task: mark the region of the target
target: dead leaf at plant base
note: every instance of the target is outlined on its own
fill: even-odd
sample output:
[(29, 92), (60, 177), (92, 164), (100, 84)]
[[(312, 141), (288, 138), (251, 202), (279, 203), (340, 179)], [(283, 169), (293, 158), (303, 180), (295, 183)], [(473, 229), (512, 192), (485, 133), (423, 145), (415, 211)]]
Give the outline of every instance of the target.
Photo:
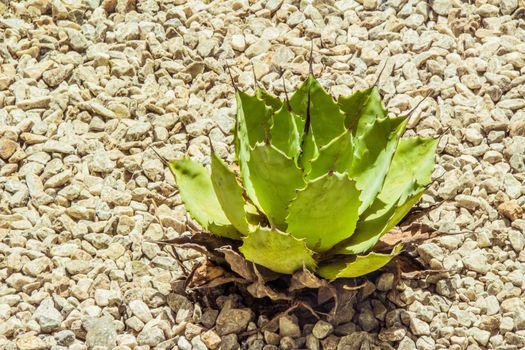
[(212, 263), (207, 259), (196, 265), (188, 277), (186, 285), (186, 289), (192, 289), (213, 288), (225, 284), (233, 282), (242, 284), (247, 282), (242, 278), (238, 277), (228, 272), (223, 268)]
[(238, 253), (233, 250), (230, 246), (223, 246), (225, 247), (220, 247), (215, 250), (225, 255), (224, 256), (226, 261), (234, 272), (241, 276), (243, 278), (249, 281), (255, 281), (255, 273), (253, 269), (253, 265), (250, 265), (247, 260)]
[[(246, 293), (255, 298), (269, 298), (272, 302), (297, 303), (308, 306), (308, 311), (326, 315), (327, 320), (337, 323), (346, 322), (355, 299), (362, 300), (369, 296), (375, 289), (375, 285), (365, 278), (345, 279), (339, 279), (332, 283), (319, 277), (305, 267), (291, 275), (285, 275), (274, 272), (246, 260), (238, 250), (238, 244), (224, 237), (217, 237), (204, 232), (198, 232), (193, 234), (159, 242), (182, 248), (191, 248), (203, 253), (207, 258), (195, 266), (187, 278), (185, 286), (188, 291), (197, 290), (205, 290), (232, 283), (236, 285), (241, 293)], [(438, 235), (435, 230), (424, 224), (413, 223), (403, 227), (397, 227), (391, 230), (381, 238), (374, 250), (379, 252), (388, 251), (402, 243), (405, 247), (423, 242)], [(425, 275), (425, 267), (418, 261), (404, 251), (395, 257), (381, 270), (388, 270), (394, 273), (394, 283), (398, 284), (401, 278), (414, 279)]]
[(413, 223), (409, 225), (401, 227), (395, 227), (381, 237), (379, 241), (373, 249), (377, 252), (390, 251), (399, 244), (406, 246), (421, 243), (439, 235), (440, 233), (428, 225), (417, 223)]
[(327, 281), (318, 277), (308, 269), (306, 269), (303, 265), (303, 269), (293, 274), (291, 278), (290, 283), (289, 291), (291, 292), (302, 289), (306, 288), (317, 289), (324, 287), (328, 285)]
[(267, 281), (256, 265), (252, 265), (255, 276), (256, 277), (252, 284), (247, 287), (247, 291), (254, 297), (259, 298), (267, 297), (274, 301), (283, 300), (292, 300), (292, 297), (290, 295), (283, 292), (279, 292), (272, 288), (267, 284)]

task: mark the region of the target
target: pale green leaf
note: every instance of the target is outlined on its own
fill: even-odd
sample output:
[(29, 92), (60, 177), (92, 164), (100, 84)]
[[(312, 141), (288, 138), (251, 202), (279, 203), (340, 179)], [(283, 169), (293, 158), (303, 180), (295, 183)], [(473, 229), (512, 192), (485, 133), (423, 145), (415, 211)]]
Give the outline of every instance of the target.
[(410, 191), (410, 195), (406, 196), (403, 203), (399, 202), (392, 216), (390, 217), (385, 230), (380, 236), (381, 236), (397, 225), (410, 211), (414, 205), (416, 205), (420, 200), (422, 196), (426, 191), (426, 187), (420, 187), (418, 184), (413, 191)]
[(252, 96), (242, 92), (237, 92), (236, 97), (237, 97), (238, 111), (237, 117), (239, 121), (239, 125), (240, 131), (246, 131), (239, 134), (241, 143), (245, 140), (252, 147), (258, 142), (263, 142), (265, 139), (269, 130), (272, 111), (271, 107), (267, 106), (264, 101), (256, 96)]
[(237, 102), (236, 139), (236, 151), (238, 158), (244, 187), (249, 198), (259, 209), (261, 209), (250, 178), (250, 170), (247, 164), (250, 157), (250, 149), (258, 142), (263, 142), (269, 133), (270, 121), (272, 111), (270, 107), (266, 106), (264, 101), (255, 96), (251, 96), (242, 92), (237, 92), (236, 97)]
[(246, 235), (249, 231), (249, 227), (245, 210), (245, 202), (243, 196), (244, 190), (237, 181), (235, 175), (223, 161), (214, 153), (211, 155), (211, 178), (214, 190), (220, 204), (227, 218), (238, 231)]
[(295, 237), (305, 239), (308, 247), (318, 252), (324, 252), (353, 234), (358, 218), (359, 194), (354, 181), (350, 180), (346, 174), (331, 173), (307, 183), (305, 188), (297, 192), (297, 196), (290, 205), (287, 219), (288, 227), (287, 231)]
[(224, 212), (214, 191), (211, 179), (205, 168), (200, 164), (188, 158), (169, 161), (168, 165), (170, 170), (174, 176), (182, 199), (188, 212), (204, 229), (209, 230), (218, 235), (236, 239), (240, 238), (239, 234), (231, 224)]
[(321, 147), (327, 144), (344, 132), (345, 128), (345, 116), (335, 101), (317, 81), (314, 77), (311, 83), (310, 88), (310, 107), (309, 111), (311, 120), (311, 130), (313, 133), (317, 146)]
[(402, 117), (392, 118), (386, 117), (381, 119), (377, 119), (363, 134), (357, 134), (354, 139), (354, 155), (352, 159), (352, 164), (349, 169), (349, 177), (356, 179), (357, 187), (362, 191), (360, 198), (362, 202), (360, 209), (360, 213), (364, 212), (372, 203), (381, 189), (388, 170), (400, 136), (404, 131), (407, 119), (406, 117)]
[(348, 132), (345, 132), (333, 140), (328, 144), (321, 148), (316, 158), (311, 161), (309, 172), (307, 178), (312, 179), (322, 176), (330, 171), (342, 173), (346, 171), (351, 165), (353, 157), (353, 151), (352, 134)]
[(371, 206), (363, 213), (361, 221), (357, 225), (356, 232), (337, 253), (342, 254), (356, 254), (365, 252), (372, 248), (380, 238), (402, 220), (419, 200), (425, 191), (425, 187), (430, 181), (434, 166), (435, 152), (438, 140), (416, 137), (400, 140), (381, 191)]
[(353, 131), (354, 154), (352, 165), (349, 169), (350, 177), (355, 178), (358, 187), (362, 192), (360, 213), (364, 212), (372, 203), (381, 189), (399, 138), (404, 131), (407, 117), (387, 118), (387, 112), (383, 105), (377, 88), (373, 87), (338, 99), (339, 108), (343, 111), (346, 117), (345, 126)]
[(305, 82), (296, 90), (289, 100), (293, 113), (294, 113), (304, 120), (305, 120), (309, 109), (309, 101), (310, 87), (314, 79), (313, 76), (309, 76)]
[(272, 145), (262, 144), (257, 144), (252, 150), (248, 165), (250, 172), (250, 180), (263, 213), (265, 213), (271, 224), (281, 229), (286, 229), (285, 217), (286, 218), (288, 205), (295, 196), (296, 191), (305, 185), (302, 173), (293, 160), (280, 151)]
[(334, 280), (338, 278), (353, 278), (363, 276), (378, 270), (388, 264), (392, 258), (396, 256), (402, 249), (402, 245), (398, 245), (393, 250), (391, 254), (384, 254), (372, 252), (363, 256), (350, 257), (341, 259), (337, 261), (321, 265), (318, 270), (318, 275), (329, 280)]
[(300, 155), (297, 163), (302, 169), (303, 167), (305, 173), (309, 172), (310, 161), (317, 156), (318, 150), (314, 134), (309, 130), (305, 135), (305, 125), (307, 121), (307, 117), (310, 112), (310, 89), (312, 84), (315, 79), (311, 74), (307, 79), (296, 91), (289, 99), (292, 112), (297, 117), (296, 122), (300, 138)]
[(315, 269), (316, 264), (313, 258), (313, 252), (308, 249), (304, 241), (295, 238), (288, 234), (267, 228), (257, 228), (246, 237), (243, 238), (243, 244), (239, 249), (247, 260), (263, 266), (277, 272), (287, 274), (291, 274), (305, 266), (311, 269)]
[(304, 170), (304, 174), (307, 175), (311, 172), (311, 160), (317, 158), (319, 154), (319, 150), (316, 143), (315, 136), (310, 132), (303, 138), (302, 152), (300, 155), (297, 163)]
[[(386, 203), (392, 203), (399, 199), (401, 204), (405, 201), (405, 197), (414, 193), (406, 190), (413, 187), (414, 180), (421, 186), (425, 186), (430, 182), (432, 173), (434, 168), (436, 148), (438, 143), (436, 139), (417, 137), (410, 137), (412, 138), (401, 139), (394, 155), (382, 189), (379, 195), (379, 199)], [(417, 186), (414, 190), (417, 190)]]
[(356, 254), (365, 252), (372, 248), (381, 237), (401, 221), (408, 213), (413, 206), (418, 202), (425, 191), (425, 187), (430, 181), (434, 166), (435, 152), (438, 140), (415, 137), (400, 140), (381, 191), (371, 206), (362, 215), (363, 219), (358, 223), (355, 234), (346, 242), (346, 246), (341, 248), (337, 253), (344, 254)]
[(334, 248), (332, 254), (343, 254), (347, 255), (354, 254), (359, 254), (367, 251), (374, 246), (381, 236), (383, 234), (387, 232), (387, 226), (390, 218), (394, 213), (396, 209), (396, 204), (382, 211), (376, 215), (371, 215), (363, 219), (358, 222), (354, 233), (351, 237)]
[(346, 128), (356, 131), (356, 136), (361, 134), (377, 120), (386, 117), (387, 112), (383, 105), (377, 87), (373, 87), (368, 89), (356, 92), (349, 96), (343, 96), (339, 97), (338, 102), (339, 108), (345, 113), (345, 124)]
[(301, 118), (296, 116), (288, 110), (287, 106), (283, 104), (281, 108), (272, 115), (272, 125), (270, 131), (270, 138), (272, 145), (273, 145), (284, 153), (290, 158), (297, 159), (301, 149), (301, 134), (304, 127), (304, 123)]
[(232, 239), (237, 240), (241, 239), (242, 236), (234, 226), (230, 224), (231, 225), (219, 225), (214, 223), (210, 223), (208, 229), (209, 232), (215, 235)]
[(345, 117), (344, 113), (340, 110), (338, 105), (333, 99), (318, 82), (311, 74), (308, 78), (290, 98), (290, 104), (294, 113), (301, 117), (302, 120), (309, 124), (306, 128), (306, 135), (299, 130), (302, 137), (303, 151), (299, 164), (306, 169), (309, 165), (309, 161), (316, 157), (319, 148), (327, 144), (342, 133), (345, 129), (344, 127)]
[(334, 250), (333, 254), (346, 254), (346, 255), (363, 253), (369, 250), (378, 242), (380, 238), (396, 225), (407, 215), (410, 210), (420, 199), (426, 188), (421, 188), (412, 195), (402, 204), (398, 204), (398, 201), (372, 214), (358, 222), (354, 235), (340, 245)]

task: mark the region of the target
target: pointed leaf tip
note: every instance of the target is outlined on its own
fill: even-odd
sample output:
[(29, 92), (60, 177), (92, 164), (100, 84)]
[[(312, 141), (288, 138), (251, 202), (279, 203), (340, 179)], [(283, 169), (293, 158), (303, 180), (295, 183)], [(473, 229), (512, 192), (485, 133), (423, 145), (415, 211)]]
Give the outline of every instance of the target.
[(255, 95), (261, 100), (275, 112), (280, 109), (283, 104), (283, 102), (277, 97), (271, 94), (265, 90), (261, 88), (257, 88)]
[(356, 129), (365, 129), (373, 123), (377, 119), (386, 117), (387, 112), (383, 104), (378, 89), (375, 87), (359, 91), (349, 96), (343, 96), (339, 97), (338, 102), (339, 108), (345, 113), (345, 125), (347, 129), (355, 130)]

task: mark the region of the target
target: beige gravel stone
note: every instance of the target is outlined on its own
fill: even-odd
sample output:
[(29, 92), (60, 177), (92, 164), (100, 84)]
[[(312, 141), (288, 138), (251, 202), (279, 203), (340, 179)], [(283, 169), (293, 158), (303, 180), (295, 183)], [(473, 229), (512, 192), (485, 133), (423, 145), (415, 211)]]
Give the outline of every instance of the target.
[(512, 221), (516, 220), (521, 218), (523, 214), (523, 208), (519, 205), (518, 205), (516, 201), (507, 201), (505, 202), (504, 202), (498, 206), (498, 212), (504, 217)]
[[(521, 291), (525, 259), (523, 232), (525, 130), (524, 49), (518, 0), (465, 2), (453, 0), (415, 1), (246, 1), (56, 0), (0, 5), (0, 26), (4, 31), (0, 70), (0, 314), (0, 349), (66, 347), (83, 350), (96, 345), (119, 349), (160, 346), (205, 349), (273, 346), (339, 349), (387, 345), (401, 349), (520, 347), (524, 316)], [(151, 146), (169, 160), (188, 155), (207, 165), (212, 151), (233, 162), (234, 90), (224, 67), (230, 63), (236, 86), (245, 91), (253, 88), (252, 62), (258, 84), (283, 98), (282, 67), (288, 92), (293, 91), (307, 74), (311, 40), (314, 44), (313, 68), (322, 85), (333, 94), (343, 95), (372, 86), (384, 64), (377, 88), (394, 116), (406, 113), (432, 89), (430, 96), (413, 113), (406, 134), (441, 138), (433, 184), (421, 199), (422, 206), (442, 202), (422, 221), (454, 235), (443, 235), (416, 248), (427, 268), (449, 270), (447, 278), (432, 274), (423, 281), (403, 280), (394, 287), (392, 273), (384, 272), (362, 293), (371, 296), (343, 314), (347, 318), (328, 335), (329, 325), (319, 323), (313, 335), (314, 325), (282, 321), (283, 338), (277, 323), (247, 339), (234, 334), (216, 335), (216, 315), (229, 313), (172, 296), (182, 269), (167, 249), (153, 241), (177, 237), (186, 231), (188, 217), (170, 173), (152, 153)], [(55, 323), (46, 326), (55, 332), (47, 335), (31, 314), (49, 297), (64, 319), (59, 333)], [(218, 329), (250, 330), (261, 326), (264, 320), (236, 312), (229, 318), (221, 316)], [(188, 269), (199, 256), (194, 251), (178, 250)], [(130, 311), (130, 301), (141, 301), (142, 314), (140, 318)], [(242, 305), (219, 304), (230, 310), (244, 310)]]
[(17, 338), (16, 344), (19, 350), (43, 350), (47, 348), (47, 346), (45, 342), (41, 339), (37, 337), (34, 333), (30, 332), (22, 335)]
[(0, 158), (4, 159), (5, 160), (9, 159), (13, 154), (17, 148), (17, 144), (15, 141), (3, 138), (1, 139), (0, 140)]

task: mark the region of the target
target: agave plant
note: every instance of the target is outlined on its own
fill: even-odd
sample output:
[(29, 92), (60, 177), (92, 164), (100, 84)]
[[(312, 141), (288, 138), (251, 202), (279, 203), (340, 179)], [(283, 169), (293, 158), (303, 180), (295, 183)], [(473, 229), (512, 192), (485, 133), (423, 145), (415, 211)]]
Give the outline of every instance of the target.
[(399, 244), (387, 253), (373, 251), (374, 247), (384, 235), (400, 222), (420, 199), (431, 179), (434, 163), (437, 139), (417, 137), (402, 138), (407, 122), (408, 116), (390, 117), (383, 105), (378, 90), (374, 87), (334, 100), (311, 74), (290, 98), (283, 101), (260, 88), (252, 95), (236, 90), (237, 118), (233, 131), (238, 174), (214, 153), (211, 157), (211, 174), (199, 163), (189, 158), (169, 161), (169, 168), (173, 174), (182, 199), (189, 214), (205, 231), (229, 241), (238, 241), (238, 250), (244, 259), (281, 274), (291, 274), (304, 268), (327, 280), (362, 276), (382, 268), (402, 249)]

